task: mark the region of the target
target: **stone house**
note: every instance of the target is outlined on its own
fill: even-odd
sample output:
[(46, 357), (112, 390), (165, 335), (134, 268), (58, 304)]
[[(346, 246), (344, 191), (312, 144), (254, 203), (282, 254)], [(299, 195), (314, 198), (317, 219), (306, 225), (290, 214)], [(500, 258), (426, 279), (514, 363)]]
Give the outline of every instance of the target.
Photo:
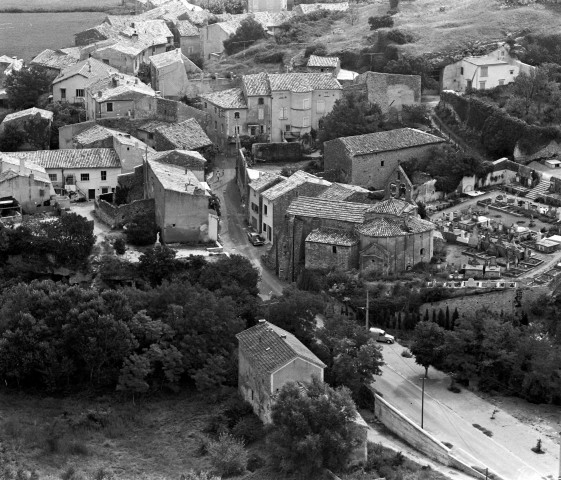
[(418, 262), (429, 262), (433, 254), (435, 225), (418, 217), (416, 206), (399, 199), (392, 198), (373, 205), (300, 196), (292, 201), (286, 212), (287, 218), (284, 231), (279, 240), (277, 247), (282, 253), (280, 257), (279, 278), (294, 282), (303, 268), (316, 269), (358, 270), (365, 273), (373, 272), (382, 275), (409, 270)]
[(199, 153), (195, 151), (179, 150), (170, 150), (172, 151), (149, 152), (147, 158), (151, 160), (156, 161), (162, 164), (170, 164), (191, 171), (195, 177), (200, 182), (205, 182), (205, 171), (206, 159)]
[(248, 184), (247, 206), (248, 214), (248, 222), (257, 233), (263, 233), (263, 198), (261, 195), (262, 192), (286, 180), (286, 178), (280, 175), (275, 174), (271, 172), (260, 172), (259, 177)]
[(156, 128), (154, 134), (155, 149), (158, 151), (175, 150), (175, 149), (196, 151), (204, 155), (207, 160), (212, 160), (214, 153), (215, 147), (213, 143), (206, 134), (199, 123), (195, 119), (191, 118), (182, 122), (169, 124)]
[(208, 242), (211, 238), (209, 234), (209, 222), (215, 211), (209, 209), (210, 189), (206, 182), (201, 182), (193, 172), (187, 168), (154, 160), (149, 158), (146, 164), (145, 198), (153, 198), (155, 205), (155, 220), (160, 232), (161, 240), (167, 243), (195, 243)]
[[(32, 150), (37, 148), (50, 149), (50, 135), (54, 114), (52, 111), (33, 107), (28, 109), (18, 111), (6, 115), (0, 125), (0, 133), (3, 133), (7, 126), (17, 127), (29, 137), (31, 133), (34, 141), (27, 140), (19, 149), (24, 150)], [(34, 122), (32, 125), (30, 122)]]
[(182, 54), (191, 59), (196, 59), (200, 58), (202, 53), (199, 28), (191, 23), (189, 20), (177, 20), (175, 23), (175, 29), (177, 33), (179, 44)]
[(120, 29), (117, 27), (106, 22), (102, 23), (75, 34), (75, 47), (85, 46), (108, 40), (118, 40), (119, 38)]
[(21, 208), (23, 214), (32, 214), (55, 194), (55, 192), (48, 175), (43, 167), (25, 161), (23, 158), (15, 158), (9, 154), (0, 153), (0, 198), (5, 198), (10, 197), (16, 200)]
[(435, 146), (445, 143), (445, 140), (434, 135), (410, 128), (402, 128), (394, 130), (341, 138), (325, 142), (324, 147), (324, 165), (325, 171), (335, 171), (338, 175), (339, 181), (377, 190), (384, 189), (388, 179), (399, 163), (414, 158), (421, 160), (428, 157)]
[(118, 70), (94, 58), (88, 58), (88, 59), (80, 61), (71, 66), (64, 68), (58, 76), (52, 81), (52, 93), (54, 102), (65, 101), (71, 103), (83, 103), (85, 100), (85, 93), (88, 86), (99, 79), (111, 77), (114, 74), (119, 74)]
[(271, 407), (275, 400), (275, 396), (287, 382), (311, 382), (313, 375), (323, 381), (323, 371), (326, 365), (306, 347), (292, 334), (264, 320), (259, 320), (258, 324), (236, 335), (238, 342), (239, 375), (238, 380), (240, 394), (247, 402), (251, 404), (256, 415), (265, 423), (271, 423)]
[(76, 47), (70, 47), (56, 50), (46, 49), (41, 52), (30, 61), (30, 66), (39, 66), (47, 70), (53, 79), (60, 74), (62, 70), (80, 61), (81, 57), (80, 49)]
[(272, 121), (272, 98), (267, 73), (258, 73), (260, 74), (246, 75), (242, 76), (242, 88), (247, 107), (246, 124), (240, 125), (240, 134), (244, 134), (252, 136), (265, 136), (270, 140), (271, 127)]
[(421, 77), (418, 75), (407, 75), (373, 72), (366, 72), (357, 76), (354, 81), (354, 85), (365, 85), (367, 96), (369, 103), (379, 105), (383, 114), (394, 113), (401, 112), (404, 105), (420, 105), (421, 99)]
[(369, 198), (371, 192), (364, 188), (354, 185), (337, 183), (333, 183), (327, 189), (317, 196), (317, 198), (321, 198), (329, 200), (338, 200), (357, 203), (375, 203), (375, 201)]
[(149, 57), (151, 72), (151, 85), (154, 90), (161, 92), (162, 97), (177, 99), (181, 98), (188, 93), (189, 85), (189, 75), (199, 74), (203, 71), (181, 53), (181, 50), (176, 49), (170, 51)]
[(479, 90), (491, 89), (498, 86), (511, 83), (521, 73), (530, 74), (535, 68), (518, 60), (510, 55), (510, 46), (506, 43), (502, 43), (497, 49), (486, 55), (474, 57), (466, 57), (461, 60), (444, 67), (441, 72), (441, 86), (442, 90), (452, 90), (463, 93), (467, 89), (471, 88)]
[(10, 156), (21, 159), (44, 168), (54, 188), (76, 193), (90, 200), (94, 200), (99, 195), (113, 192), (117, 184), (117, 178), (121, 173), (121, 163), (114, 149), (107, 148), (86, 149), (43, 150), (11, 153)]
[(313, 73), (328, 73), (336, 77), (340, 69), (340, 61), (338, 57), (326, 57), (311, 55), (310, 56), (307, 62), (307, 68), (308, 72)]

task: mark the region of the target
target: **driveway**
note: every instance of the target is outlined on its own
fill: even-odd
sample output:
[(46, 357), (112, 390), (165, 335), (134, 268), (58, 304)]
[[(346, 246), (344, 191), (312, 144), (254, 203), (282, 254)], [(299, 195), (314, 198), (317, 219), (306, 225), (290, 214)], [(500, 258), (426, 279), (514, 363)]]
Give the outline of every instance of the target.
[[(469, 464), (494, 471), (506, 480), (538, 480), (548, 476), (556, 479), (559, 459), (559, 448), (557, 443), (503, 411), (498, 411), (495, 415), (495, 420), (490, 418), (495, 406), (489, 402), (464, 389), (458, 395), (447, 390), (451, 380), (448, 375), (431, 368), (429, 372), (429, 379), (425, 380), (424, 428), (438, 439), (453, 445), (453, 452)], [(383, 353), (386, 364), (382, 369), (383, 375), (375, 378), (374, 386), (390, 404), (397, 408), (414, 422), (420, 425), (421, 417), (422, 377), (425, 369), (415, 364), (414, 359), (402, 357), (403, 347), (397, 343), (393, 345), (383, 345)], [(538, 455), (530, 450), (534, 446), (540, 437), (546, 454)], [(478, 424), (492, 432), (492, 439), (472, 425)]]

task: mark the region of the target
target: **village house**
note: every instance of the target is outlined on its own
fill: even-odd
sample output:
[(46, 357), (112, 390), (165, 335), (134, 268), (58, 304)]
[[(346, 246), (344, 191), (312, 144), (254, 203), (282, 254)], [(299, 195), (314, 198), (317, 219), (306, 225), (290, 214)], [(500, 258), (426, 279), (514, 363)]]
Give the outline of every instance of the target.
[(43, 167), (27, 162), (22, 158), (13, 157), (11, 154), (0, 153), (0, 198), (4, 199), (11, 198), (17, 201), (24, 214), (32, 214), (36, 212), (37, 208), (48, 202), (55, 192), (48, 175)]
[(435, 146), (445, 143), (445, 140), (440, 137), (411, 128), (403, 128), (394, 130), (341, 138), (325, 142), (324, 147), (324, 165), (325, 171), (337, 172), (339, 181), (353, 184), (376, 190), (384, 189), (388, 178), (399, 163), (414, 158), (421, 160), (427, 158)]
[(46, 49), (41, 52), (30, 61), (30, 66), (38, 66), (44, 68), (53, 79), (60, 74), (62, 70), (80, 61), (81, 57), (80, 49), (76, 47), (70, 47), (56, 50)]
[(114, 191), (117, 184), (117, 178), (121, 171), (121, 163), (114, 149), (107, 148), (87, 149), (39, 150), (34, 151), (10, 153), (10, 156), (21, 159), (44, 168), (54, 188), (68, 192), (73, 192), (89, 200), (94, 200), (97, 196)]
[(28, 138), (33, 137), (33, 141), (28, 140), (18, 148), (24, 150), (32, 150), (38, 148), (49, 149), (50, 145), (50, 136), (54, 113), (48, 110), (33, 107), (28, 109), (18, 111), (6, 115), (0, 125), (0, 133), (3, 133), (8, 126), (15, 127), (24, 132)]
[(370, 197), (371, 192), (368, 190), (359, 186), (349, 184), (333, 183), (327, 189), (317, 196), (317, 198), (321, 198), (329, 200), (338, 200), (357, 203), (376, 203)]
[(420, 105), (421, 99), (421, 76), (417, 75), (405, 75), (389, 73), (370, 72), (366, 72), (357, 76), (354, 81), (354, 84), (364, 86), (369, 103), (378, 105), (383, 114), (402, 112), (403, 106), (416, 105)]
[(199, 182), (205, 182), (205, 168), (207, 161), (199, 152), (184, 150), (172, 150), (157, 152), (153, 151), (148, 153), (148, 159), (164, 164), (169, 164), (186, 169), (192, 172)]
[(260, 172), (259, 177), (253, 180), (248, 183), (247, 205), (248, 213), (248, 221), (252, 228), (258, 233), (263, 233), (263, 200), (261, 193), (275, 185), (286, 180), (286, 177), (270, 172)]
[(115, 26), (105, 22), (102, 23), (75, 34), (75, 46), (79, 47), (106, 41), (106, 40), (119, 39), (120, 30)]
[(265, 136), (270, 141), (272, 114), (272, 98), (267, 73), (258, 73), (260, 74), (246, 75), (242, 76), (242, 88), (245, 101), (247, 105), (246, 124), (241, 123), (239, 126), (239, 133), (244, 135), (257, 136)]
[(240, 394), (247, 402), (251, 404), (256, 415), (265, 423), (271, 423), (271, 409), (275, 396), (287, 382), (311, 382), (313, 375), (323, 381), (323, 372), (326, 365), (320, 360), (292, 334), (264, 320), (260, 320), (256, 325), (236, 335), (238, 342), (238, 382)]
[(193, 60), (201, 57), (201, 46), (199, 28), (191, 23), (189, 20), (177, 20), (175, 23), (175, 30), (177, 33), (177, 40), (179, 43), (179, 47), (183, 55)]
[(313, 175), (299, 170), (283, 181), (279, 182), (260, 193), (262, 209), (261, 213), (262, 223), (262, 231), (266, 242), (274, 245), (276, 241), (276, 235), (283, 230), (286, 211), (292, 200), (301, 195), (312, 197), (320, 194), (329, 187), (332, 183)]
[(198, 122), (194, 119), (189, 119), (182, 122), (169, 124), (156, 128), (154, 134), (155, 149), (158, 151), (172, 150), (177, 149), (195, 151), (208, 156), (214, 153), (215, 147)]
[(510, 55), (510, 46), (506, 43), (502, 43), (498, 48), (486, 55), (475, 57), (466, 57), (461, 60), (444, 67), (441, 72), (441, 86), (442, 90), (451, 90), (462, 93), (469, 89), (486, 90), (511, 83), (521, 73), (530, 74), (535, 68), (518, 60)]
[(153, 148), (155, 147), (155, 141), (154, 134), (156, 130), (161, 127), (165, 127), (169, 126), (171, 122), (160, 120), (154, 119), (156, 120), (151, 119), (143, 123), (137, 127), (136, 136), (148, 145)]
[(161, 96), (167, 98), (178, 99), (184, 96), (188, 93), (189, 85), (189, 75), (199, 74), (203, 71), (177, 49), (170, 51), (149, 57), (151, 73), (151, 85), (154, 90), (161, 92)]
[[(141, 82), (138, 78), (122, 74), (113, 74), (112, 76), (99, 79), (90, 84), (86, 89), (85, 105), (88, 119), (92, 120), (109, 117), (129, 117), (136, 118), (144, 116), (149, 116), (149, 110), (152, 104), (149, 100), (157, 95), (151, 87)], [(143, 107), (138, 105), (143, 103), (147, 104)]]
[(54, 102), (84, 103), (85, 99), (85, 93), (88, 85), (100, 78), (106, 78), (119, 73), (118, 70), (94, 58), (88, 58), (88, 59), (80, 61), (69, 67), (63, 69), (59, 75), (52, 81), (52, 94)]
[(373, 272), (382, 275), (407, 271), (420, 262), (429, 262), (433, 255), (435, 224), (419, 218), (416, 205), (395, 198), (391, 198), (373, 205), (300, 196), (294, 199), (286, 211), (287, 218), (284, 231), (279, 240), (280, 258), (279, 278), (294, 282), (302, 269), (334, 269), (342, 271), (358, 270), (364, 273)]
[(182, 7), (194, 11), (200, 11), (203, 9), (199, 6), (191, 3), (185, 0), (134, 0), (135, 12), (140, 13), (144, 12), (148, 13), (153, 10), (165, 8), (175, 8)]
[(298, 15), (305, 15), (313, 12), (319, 10), (337, 11), (344, 12), (349, 9), (349, 2), (341, 2), (337, 3), (315, 3), (305, 4), (303, 3), (296, 6), (291, 10)]
[(163, 242), (170, 243), (196, 243), (207, 242), (212, 239), (216, 240), (209, 230), (209, 225), (214, 217), (214, 211), (209, 209), (210, 189), (206, 182), (201, 182), (193, 172), (183, 167), (154, 160), (148, 159), (146, 166), (145, 198), (153, 198), (155, 203), (155, 220), (160, 232), (160, 237)]
[(313, 73), (328, 73), (336, 77), (340, 69), (340, 61), (338, 57), (327, 57), (312, 55), (311, 54), (307, 62), (307, 68), (308, 72)]

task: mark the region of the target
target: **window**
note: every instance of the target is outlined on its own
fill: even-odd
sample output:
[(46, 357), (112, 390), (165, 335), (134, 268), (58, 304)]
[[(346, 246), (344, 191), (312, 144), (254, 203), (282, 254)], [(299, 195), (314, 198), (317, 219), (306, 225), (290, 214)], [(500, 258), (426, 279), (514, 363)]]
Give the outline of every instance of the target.
[(461, 66), (460, 71), (461, 75), (465, 74), (464, 73), (464, 68), (462, 67)]
[(265, 133), (265, 127), (264, 125), (260, 125), (260, 132), (261, 134)]
[(258, 105), (264, 105), (264, 98), (260, 98), (262, 97), (258, 98)]
[(76, 89), (76, 97), (82, 98), (86, 95), (84, 95), (84, 90), (82, 89)]
[(214, 124), (215, 130), (217, 130), (217, 121), (215, 121)]
[(107, 179), (107, 171), (102, 171), (100, 172), (101, 174), (101, 179), (102, 181), (106, 181)]
[(310, 125), (310, 118), (309, 116), (305, 116), (303, 117), (302, 126), (305, 127), (309, 127)]
[(89, 173), (82, 173), (80, 177), (82, 182), (88, 182), (90, 180), (89, 175)]
[(251, 126), (250, 129), (250, 135), (255, 136), (257, 132), (256, 131), (256, 126)]
[(267, 230), (267, 226), (264, 222), (263, 224), (263, 231), (266, 232)]
[(156, 52), (156, 47), (154, 46), (152, 46), (152, 54), (153, 56)]
[(510, 70), (509, 72), (512, 76), (514, 74), (514, 70)]
[(207, 102), (204, 102), (204, 107), (205, 109), (208, 108)]
[(240, 117), (240, 113), (238, 112), (234, 112), (234, 117), (235, 119), (239, 119)]
[(503, 79), (499, 79), (498, 81), (498, 85), (501, 86), (505, 84), (505, 80)]
[(288, 108), (286, 107), (281, 107), (279, 110), (279, 119), (288, 119)]
[(423, 249), (422, 247), (420, 250), (420, 255), (424, 255), (425, 251), (424, 247)]
[(383, 159), (380, 163), (380, 166), (383, 167), (384, 167), (384, 163)]
[(102, 59), (102, 62), (106, 64), (109, 64), (109, 59)]
[(303, 98), (303, 109), (309, 109), (310, 107), (310, 100), (309, 98), (305, 98), (304, 100)]
[(337, 252), (337, 248), (334, 244), (332, 247), (332, 253), (336, 254)]
[(488, 67), (486, 66), (482, 66), (480, 76), (483, 77), (488, 77)]
[(221, 133), (224, 133), (224, 126), (225, 125), (221, 124)]
[(267, 215), (268, 213), (268, 209), (267, 205), (264, 205), (264, 214)]
[(286, 124), (285, 126), (285, 130), (286, 132), (290, 132), (291, 130), (291, 126), (290, 124)]
[(485, 90), (485, 88), (486, 82), (484, 81), (480, 81), (479, 84), (479, 89), (481, 90)]
[(57, 180), (57, 175), (56, 173), (54, 174), (49, 174), (49, 178), (51, 182), (56, 182)]
[(263, 108), (259, 108), (258, 111), (258, 118), (259, 120), (263, 120), (264, 118), (264, 110)]
[(153, 139), (154, 138), (154, 134), (152, 133), (148, 133), (148, 137), (149, 139)]
[(325, 103), (323, 100), (321, 101), (318, 100), (317, 102), (316, 109), (317, 113), (324, 113), (325, 111)]
[(258, 205), (252, 202), (251, 204), (252, 212), (253, 210), (256, 214), (257, 213), (259, 212), (259, 208)]
[(108, 192), (108, 187), (102, 187), (101, 189), (101, 193), (103, 194), (107, 194)]
[(66, 100), (66, 89), (64, 88), (62, 88), (60, 89), (61, 97), (62, 100)]
[(234, 133), (236, 134), (240, 134), (240, 132), (241, 130), (239, 125), (236, 125), (234, 128)]
[(109, 112), (113, 112), (113, 104), (112, 102), (108, 102), (106, 105), (106, 111)]
[(40, 197), (46, 196), (45, 195), (45, 190), (43, 189), (39, 189), (39, 193)]
[(217, 112), (217, 108), (215, 105), (214, 109), (215, 115)]

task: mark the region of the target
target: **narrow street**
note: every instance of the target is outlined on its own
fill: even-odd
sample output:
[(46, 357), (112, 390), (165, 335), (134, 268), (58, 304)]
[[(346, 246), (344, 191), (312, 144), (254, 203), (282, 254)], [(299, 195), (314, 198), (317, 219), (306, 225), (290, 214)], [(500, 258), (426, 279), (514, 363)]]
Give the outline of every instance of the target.
[(220, 172), (217, 178), (211, 183), (211, 187), (221, 200), (221, 237), (225, 251), (232, 254), (240, 254), (248, 258), (260, 272), (261, 278), (259, 284), (260, 297), (264, 300), (270, 299), (272, 295), (281, 295), (283, 290), (287, 285), (279, 280), (274, 273), (264, 268), (260, 257), (266, 253), (267, 245), (256, 247), (249, 242), (246, 235), (248, 228), (246, 220), (246, 215), (242, 206), (240, 193), (235, 180), (235, 158), (217, 157), (215, 172)]

